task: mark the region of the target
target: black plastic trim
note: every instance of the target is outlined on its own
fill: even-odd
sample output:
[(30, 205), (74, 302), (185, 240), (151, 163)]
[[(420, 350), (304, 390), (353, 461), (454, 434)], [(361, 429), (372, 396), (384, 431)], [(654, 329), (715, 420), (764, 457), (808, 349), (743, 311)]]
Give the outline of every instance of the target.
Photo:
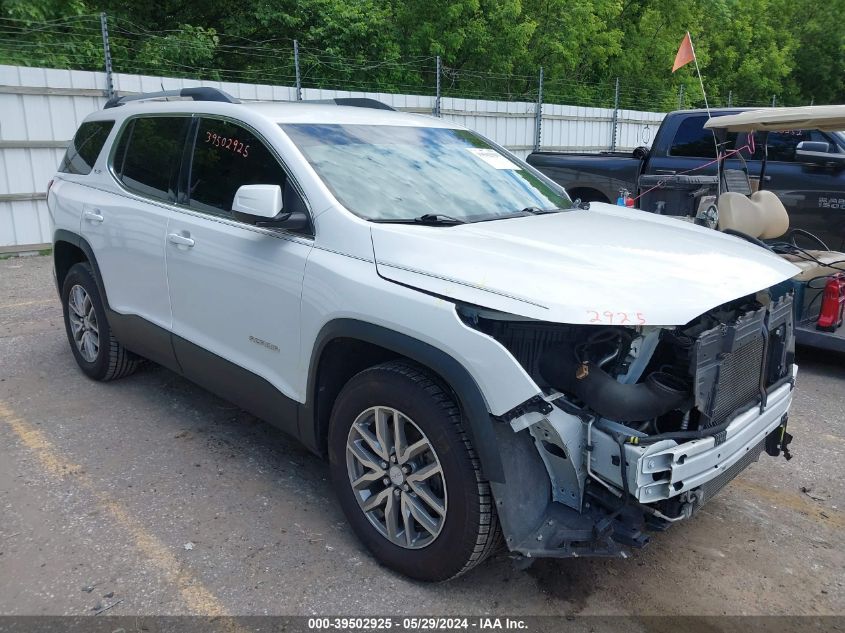
[(468, 433), (480, 460), (485, 477), (492, 482), (505, 483), (504, 472), (498, 444), (494, 434), (492, 418), (480, 389), (463, 365), (442, 350), (412, 337), (378, 325), (352, 319), (336, 319), (325, 324), (316, 338), (309, 366), (307, 401), (300, 409), (299, 427), (302, 441), (311, 449), (320, 452), (321, 439), (325, 434), (325, 429), (320, 428), (316, 407), (316, 388), (317, 374), (323, 351), (330, 342), (338, 338), (358, 340), (378, 346), (406, 357), (437, 373), (455, 393), (464, 416), (469, 424)]
[(342, 106), (357, 107), (393, 111), (396, 109), (385, 103), (372, 98), (352, 97), (337, 97), (335, 98), (312, 100), (305, 100), (304, 103), (331, 104)]
[(211, 392), (229, 401), (259, 418), (298, 438), (297, 424), (299, 403), (286, 396), (267, 380), (250, 371), (174, 334), (171, 338), (178, 362), (185, 377)]
[(553, 406), (542, 397), (543, 396), (539, 394), (534, 396), (498, 417), (502, 422), (509, 423), (514, 419), (522, 416), (529, 412), (537, 412), (546, 415), (553, 410)]
[(155, 324), (140, 316), (121, 314), (106, 306), (106, 311), (109, 324), (115, 336), (125, 348), (144, 358), (161, 365), (179, 374), (184, 374), (176, 356), (169, 330)]
[[(69, 243), (83, 251), (91, 265), (93, 270), (99, 293), (105, 307), (108, 309), (109, 305), (106, 290), (103, 284), (97, 261), (92, 248), (82, 236), (64, 229), (55, 229), (53, 237), (53, 241), (54, 247), (57, 242), (62, 241)], [(55, 248), (54, 250), (54, 269), (58, 285), (58, 271), (55, 271)], [(61, 287), (57, 288), (61, 293)]]
[(175, 90), (170, 90), (130, 95), (116, 96), (108, 100), (104, 106), (104, 109), (112, 108), (121, 106), (128, 102), (140, 100), (173, 97), (191, 98), (195, 101), (208, 101), (238, 104), (240, 100), (217, 88), (211, 87), (192, 87)]

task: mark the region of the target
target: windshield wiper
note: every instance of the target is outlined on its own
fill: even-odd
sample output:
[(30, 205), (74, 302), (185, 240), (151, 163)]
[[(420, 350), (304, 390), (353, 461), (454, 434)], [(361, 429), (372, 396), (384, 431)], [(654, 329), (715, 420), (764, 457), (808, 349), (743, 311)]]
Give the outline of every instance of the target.
[(466, 223), (466, 221), (443, 214), (433, 213), (428, 213), (414, 218), (400, 219), (377, 219), (371, 220), (378, 223), (401, 224), (420, 224), (434, 226), (452, 226)]
[(561, 212), (565, 210), (560, 208), (544, 209), (534, 206), (529, 206), (531, 207), (526, 207), (521, 210), (521, 213), (529, 213), (533, 215), (538, 215), (554, 213)]

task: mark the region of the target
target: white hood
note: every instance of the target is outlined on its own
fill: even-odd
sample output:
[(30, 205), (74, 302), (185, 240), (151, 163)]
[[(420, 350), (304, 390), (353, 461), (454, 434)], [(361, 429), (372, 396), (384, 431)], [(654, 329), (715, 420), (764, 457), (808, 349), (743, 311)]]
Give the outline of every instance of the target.
[(784, 281), (800, 271), (783, 259), (741, 239), (675, 219), (594, 202), (589, 209), (445, 227), (372, 224), (372, 235), (377, 271), (384, 278), (459, 301), (530, 318), (553, 322), (574, 323), (681, 325), (716, 306)]

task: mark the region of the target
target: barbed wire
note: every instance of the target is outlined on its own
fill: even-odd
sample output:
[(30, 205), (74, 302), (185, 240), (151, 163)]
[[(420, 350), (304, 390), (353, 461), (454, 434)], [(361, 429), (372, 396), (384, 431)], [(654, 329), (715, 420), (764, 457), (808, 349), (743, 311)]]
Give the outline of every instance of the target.
[[(126, 18), (108, 17), (113, 71), (161, 77), (170, 76), (203, 80), (294, 86), (297, 76), (294, 58), (294, 39), (287, 37), (257, 39), (195, 26), (175, 29), (152, 30)], [(453, 68), (440, 66), (440, 97), (537, 103), (542, 88), (543, 103), (659, 112), (705, 106), (703, 96), (697, 87), (644, 88), (622, 77), (617, 91), (616, 80), (592, 81), (546, 75), (540, 87), (539, 73), (520, 70), (511, 73), (474, 68)], [(430, 55), (372, 59), (365, 52), (358, 56), (340, 55), (311, 43), (299, 43), (299, 77), (303, 88), (376, 93), (435, 95), (438, 76), (437, 58)], [(0, 17), (0, 63), (48, 67), (56, 63), (71, 69), (102, 70), (104, 65), (100, 14), (89, 13), (44, 20)], [(761, 107), (771, 105), (771, 99), (749, 98), (734, 90), (729, 97), (723, 94), (708, 95), (710, 107)], [(777, 96), (777, 105), (800, 105)]]

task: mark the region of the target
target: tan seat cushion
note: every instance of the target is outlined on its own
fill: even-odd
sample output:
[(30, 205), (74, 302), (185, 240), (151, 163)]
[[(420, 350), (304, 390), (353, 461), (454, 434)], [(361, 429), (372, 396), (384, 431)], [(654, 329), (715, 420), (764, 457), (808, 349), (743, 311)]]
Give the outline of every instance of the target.
[[(813, 257), (819, 260), (822, 264), (810, 260), (802, 254), (795, 255), (791, 254), (787, 255), (782, 255), (782, 257), (800, 268), (801, 272), (792, 279), (805, 282), (813, 278), (832, 274), (838, 272), (845, 272), (845, 253), (830, 251), (826, 251), (808, 250), (807, 253)], [(836, 263), (836, 267), (828, 265)]]
[(753, 193), (748, 199), (759, 208), (762, 214), (765, 228), (759, 238), (764, 240), (777, 238), (783, 236), (789, 229), (789, 216), (787, 211), (781, 200), (772, 192), (768, 190), (761, 190)]
[(759, 238), (766, 228), (762, 209), (751, 201), (749, 197), (736, 192), (727, 192), (720, 195), (718, 201), (718, 228), (723, 231), (729, 229), (740, 232), (755, 238)]
[(731, 229), (759, 239), (773, 239), (783, 235), (789, 230), (789, 216), (784, 206), (778, 197), (769, 190), (757, 191), (750, 196), (746, 196), (736, 192), (726, 192), (719, 197), (718, 205), (719, 219), (718, 226), (720, 230)]

